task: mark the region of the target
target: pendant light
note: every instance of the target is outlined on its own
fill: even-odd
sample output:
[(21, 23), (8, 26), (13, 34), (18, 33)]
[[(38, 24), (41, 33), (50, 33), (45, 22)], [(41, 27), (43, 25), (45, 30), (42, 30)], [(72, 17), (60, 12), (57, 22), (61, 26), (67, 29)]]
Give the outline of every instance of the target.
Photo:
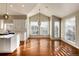
[(39, 20), (39, 23), (38, 23), (40, 26), (40, 7), (39, 9), (39, 18), (38, 16)]
[(3, 14), (3, 18), (6, 20), (10, 19), (9, 18), (9, 15), (7, 13), (7, 4), (6, 2), (5, 9), (5, 14)]
[(38, 10), (38, 24), (39, 28), (38, 26), (39, 30), (39, 36), (40, 34), (40, 24), (41, 26), (40, 21), (40, 7)]

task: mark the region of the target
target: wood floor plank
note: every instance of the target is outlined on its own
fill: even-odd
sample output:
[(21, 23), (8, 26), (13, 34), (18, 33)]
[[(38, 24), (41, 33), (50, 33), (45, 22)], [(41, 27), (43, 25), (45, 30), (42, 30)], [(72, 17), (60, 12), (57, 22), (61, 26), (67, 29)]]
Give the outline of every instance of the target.
[(33, 38), (29, 38), (28, 40), (24, 42), (25, 41), (19, 42), (21, 43), (19, 47), (12, 53), (0, 53), (0, 56), (79, 56), (79, 52), (78, 54), (79, 50), (64, 42), (59, 40), (55, 41), (57, 40), (52, 40), (48, 38), (49, 39), (41, 38), (37, 39), (39, 38), (34, 39), (36, 38), (31, 39)]

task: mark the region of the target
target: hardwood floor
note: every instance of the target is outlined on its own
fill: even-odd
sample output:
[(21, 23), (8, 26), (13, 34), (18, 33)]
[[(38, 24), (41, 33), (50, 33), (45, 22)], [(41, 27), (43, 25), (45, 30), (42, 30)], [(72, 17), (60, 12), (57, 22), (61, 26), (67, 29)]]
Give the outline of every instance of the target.
[(0, 53), (1, 56), (79, 56), (79, 50), (64, 42), (59, 40), (55, 40), (45, 39), (46, 38), (42, 39), (43, 38), (37, 39), (31, 39), (33, 38), (26, 40), (28, 41), (22, 42), (21, 41), (20, 47), (19, 47), (12, 53)]

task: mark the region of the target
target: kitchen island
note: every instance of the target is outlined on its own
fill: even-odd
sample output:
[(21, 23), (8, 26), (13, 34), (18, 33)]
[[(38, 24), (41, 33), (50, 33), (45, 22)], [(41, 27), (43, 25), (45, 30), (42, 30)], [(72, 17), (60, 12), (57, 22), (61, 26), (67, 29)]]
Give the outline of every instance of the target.
[(17, 40), (17, 35), (15, 34), (3, 34), (1, 35), (0, 33), (0, 53), (10, 53), (14, 51), (19, 45), (20, 43), (18, 39)]

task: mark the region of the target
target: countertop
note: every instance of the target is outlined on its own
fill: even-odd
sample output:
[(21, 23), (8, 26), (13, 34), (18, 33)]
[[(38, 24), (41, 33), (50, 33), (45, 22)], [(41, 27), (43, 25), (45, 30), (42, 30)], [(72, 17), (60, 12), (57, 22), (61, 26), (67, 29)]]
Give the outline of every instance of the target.
[(0, 38), (10, 38), (16, 34), (8, 34), (6, 35), (0, 35)]

